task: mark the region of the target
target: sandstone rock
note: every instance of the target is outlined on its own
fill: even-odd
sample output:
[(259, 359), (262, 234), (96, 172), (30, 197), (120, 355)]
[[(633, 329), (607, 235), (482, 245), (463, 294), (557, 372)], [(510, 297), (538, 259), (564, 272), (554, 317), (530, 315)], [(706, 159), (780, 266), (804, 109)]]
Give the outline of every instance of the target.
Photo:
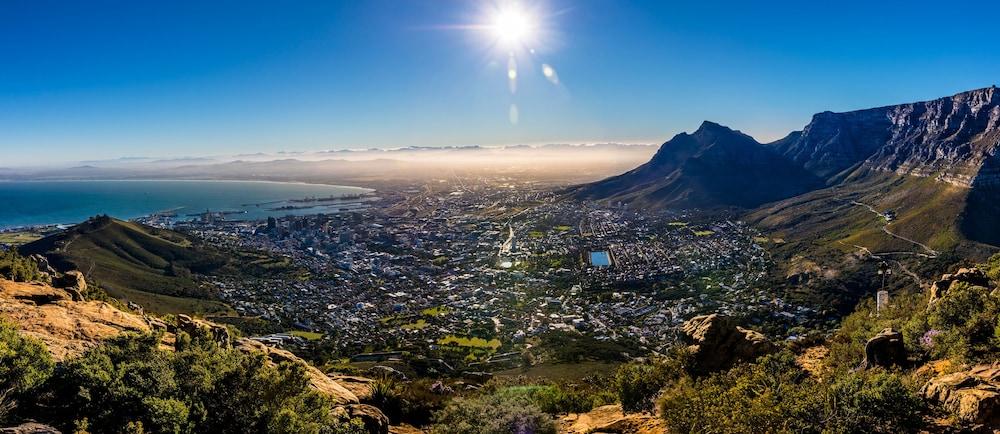
[(371, 397), (372, 392), (369, 386), (375, 381), (370, 378), (342, 375), (333, 375), (329, 377), (354, 394), (358, 399), (363, 401)]
[(906, 361), (906, 352), (903, 341), (903, 337), (901, 333), (891, 328), (886, 328), (866, 342), (865, 349), (865, 357), (858, 369), (868, 369), (876, 366), (885, 367), (889, 367), (895, 365), (903, 365)]
[(425, 434), (425, 431), (423, 430), (407, 424), (404, 424), (396, 426), (390, 426), (389, 431), (390, 434)]
[(58, 430), (50, 426), (32, 422), (28, 422), (14, 427), (0, 428), (0, 434), (62, 434)]
[(81, 292), (86, 291), (87, 287), (86, 281), (82, 273), (75, 270), (67, 272), (61, 276), (57, 277), (53, 282), (53, 286), (60, 288), (75, 288)]
[(56, 270), (52, 268), (48, 260), (45, 256), (38, 254), (33, 254), (28, 257), (35, 263), (38, 270), (43, 273), (53, 276), (57, 274)]
[(990, 283), (988, 278), (985, 273), (977, 268), (963, 268), (952, 274), (946, 274), (932, 284), (930, 290), (930, 297), (928, 303), (929, 306), (934, 304), (943, 297), (955, 282), (963, 282), (975, 286), (988, 287)]
[(376, 407), (365, 404), (353, 404), (342, 407), (348, 419), (356, 418), (361, 420), (365, 427), (366, 431), (370, 434), (389, 434), (390, 422), (387, 416), (380, 410)]
[(921, 393), (925, 399), (939, 404), (952, 412), (962, 420), (969, 423), (985, 425), (993, 429), (1000, 429), (1000, 363), (995, 363), (991, 365), (978, 365), (966, 371), (949, 374), (933, 378), (922, 387)]
[(177, 330), (182, 331), (192, 336), (203, 334), (210, 337), (221, 346), (226, 347), (232, 346), (232, 339), (229, 330), (224, 326), (213, 323), (194, 319), (187, 315), (179, 314), (177, 317)]
[(741, 361), (752, 361), (759, 357), (775, 351), (775, 347), (762, 333), (738, 327), (733, 319), (719, 314), (697, 316), (684, 323), (683, 328), (684, 338), (693, 357), (695, 372), (706, 373), (728, 368)]
[[(72, 302), (65, 291), (47, 285), (20, 283), (0, 279), (0, 315), (13, 321), (22, 333), (42, 340), (57, 361), (78, 355), (104, 340), (118, 335), (124, 332), (147, 332), (150, 328), (141, 317), (124, 312), (106, 303), (97, 301)], [(48, 300), (44, 303), (37, 303), (41, 300)]]
[(609, 405), (595, 408), (588, 413), (570, 414), (560, 417), (557, 421), (558, 433), (570, 434), (611, 433), (634, 434), (662, 434), (667, 431), (662, 419), (654, 415), (648, 414), (624, 414), (620, 405)]
[(271, 347), (259, 342), (249, 339), (243, 338), (236, 341), (235, 348), (245, 352), (257, 352), (262, 353), (274, 364), (284, 362), (301, 363), (306, 366), (306, 372), (309, 377), (310, 383), (313, 388), (333, 399), (335, 403), (342, 405), (360, 403), (358, 397), (342, 385), (319, 370), (288, 351)]

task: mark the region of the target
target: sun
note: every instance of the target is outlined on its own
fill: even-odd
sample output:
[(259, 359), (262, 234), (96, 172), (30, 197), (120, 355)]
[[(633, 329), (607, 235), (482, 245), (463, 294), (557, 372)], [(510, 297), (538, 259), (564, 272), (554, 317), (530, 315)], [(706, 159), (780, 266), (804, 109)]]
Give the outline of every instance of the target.
[(498, 43), (508, 49), (513, 48), (522, 47), (528, 44), (533, 38), (537, 25), (533, 16), (518, 8), (511, 7), (496, 11), (492, 24), (490, 27)]

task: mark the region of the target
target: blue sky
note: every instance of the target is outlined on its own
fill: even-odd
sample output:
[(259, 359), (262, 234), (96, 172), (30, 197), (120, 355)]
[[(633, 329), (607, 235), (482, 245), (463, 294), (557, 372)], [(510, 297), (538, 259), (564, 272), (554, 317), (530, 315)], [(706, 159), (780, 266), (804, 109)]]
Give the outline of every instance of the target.
[[(340, 148), (572, 142), (660, 142), (709, 118), (767, 141), (802, 127), (816, 111), (840, 111), (928, 99), (995, 84), (1000, 76), (1000, 58), (992, 19), (1000, 10), (996, 2), (841, 1), (725, 2), (706, 0), (694, 2), (599, 0), (521, 2), (521, 8), (536, 12), (540, 36), (532, 53), (518, 53), (518, 89), (512, 94), (507, 85), (507, 51), (490, 47), (491, 33), (460, 27), (488, 21), (493, 2), (435, 0), (170, 2), (13, 0), (0, 3), (0, 166), (126, 156), (189, 156)], [(540, 71), (544, 63), (558, 72), (559, 85), (548, 82)], [(510, 122), (510, 104), (518, 106), (518, 123)]]

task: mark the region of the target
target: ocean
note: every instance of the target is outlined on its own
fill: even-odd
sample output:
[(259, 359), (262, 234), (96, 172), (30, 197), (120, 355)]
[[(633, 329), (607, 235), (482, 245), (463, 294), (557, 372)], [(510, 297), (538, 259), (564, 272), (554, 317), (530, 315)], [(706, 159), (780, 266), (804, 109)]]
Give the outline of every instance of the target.
[[(95, 215), (106, 214), (119, 219), (130, 219), (158, 213), (172, 213), (178, 221), (196, 218), (191, 215), (207, 211), (227, 213), (227, 220), (256, 220), (272, 216), (297, 215), (338, 212), (343, 209), (364, 207), (364, 198), (356, 198), (373, 190), (356, 187), (292, 183), (248, 181), (127, 180), (106, 181), (0, 181), (0, 229), (19, 227), (58, 224), (75, 224)], [(346, 197), (340, 200), (330, 200), (331, 197)]]

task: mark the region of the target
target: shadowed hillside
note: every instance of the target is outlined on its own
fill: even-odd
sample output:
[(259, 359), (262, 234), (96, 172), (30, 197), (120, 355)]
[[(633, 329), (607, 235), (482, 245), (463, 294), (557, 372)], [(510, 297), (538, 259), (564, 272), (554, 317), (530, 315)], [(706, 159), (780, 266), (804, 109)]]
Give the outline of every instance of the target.
[(573, 193), (578, 198), (624, 204), (640, 208), (666, 207), (671, 208), (695, 207), (700, 208), (716, 208), (733, 207), (750, 208), (769, 202), (797, 195), (821, 186), (818, 178), (743, 133), (706, 121), (693, 134), (681, 133), (664, 144), (649, 162), (629, 172), (594, 183), (582, 186)]
[(22, 246), (19, 250), (24, 254), (41, 254), (47, 257), (54, 267), (61, 270), (79, 269), (91, 280), (95, 281), (112, 296), (136, 302), (150, 310), (170, 312), (198, 312), (225, 313), (230, 309), (221, 303), (211, 301), (213, 294), (197, 284), (192, 275), (223, 271), (228, 263), (226, 256), (214, 249), (197, 243), (180, 233), (148, 227), (105, 217), (96, 217), (65, 231)]

